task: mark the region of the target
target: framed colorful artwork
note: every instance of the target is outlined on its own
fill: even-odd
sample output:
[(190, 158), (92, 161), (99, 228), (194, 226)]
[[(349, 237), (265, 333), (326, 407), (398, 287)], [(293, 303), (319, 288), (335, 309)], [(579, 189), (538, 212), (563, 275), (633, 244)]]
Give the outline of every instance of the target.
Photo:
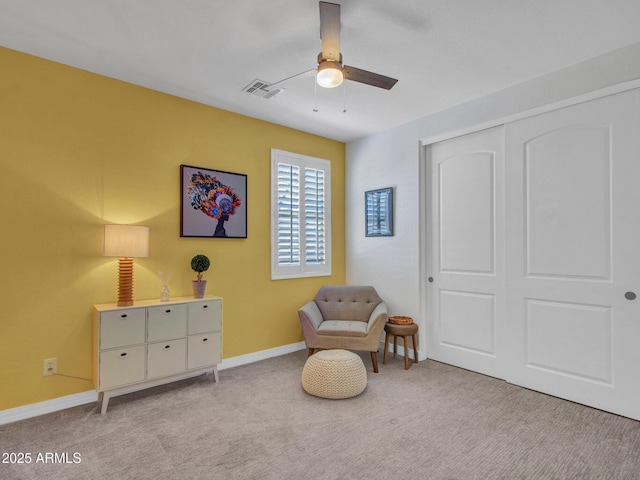
[(185, 165), (181, 165), (181, 237), (247, 238), (247, 175), (242, 174)]
[(389, 187), (365, 192), (365, 233), (367, 237), (393, 236), (393, 188)]

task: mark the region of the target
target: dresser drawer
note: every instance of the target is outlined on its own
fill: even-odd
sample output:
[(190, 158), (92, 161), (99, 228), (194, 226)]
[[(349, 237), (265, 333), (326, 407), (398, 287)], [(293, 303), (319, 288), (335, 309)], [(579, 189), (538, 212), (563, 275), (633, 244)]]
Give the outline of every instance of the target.
[(123, 346), (145, 343), (145, 308), (133, 308), (131, 309), (123, 309), (100, 313), (100, 350)]
[(175, 304), (171, 305), (148, 307), (147, 341), (152, 342), (180, 338), (186, 336), (187, 314), (187, 306), (184, 304)]
[(110, 388), (138, 382), (144, 380), (145, 376), (145, 359), (146, 348), (143, 344), (138, 346), (122, 348), (101, 352), (99, 356), (100, 360), (100, 371), (99, 390), (104, 390)]
[(188, 355), (187, 368), (191, 369), (218, 364), (221, 360), (221, 333), (207, 333), (203, 334), (193, 335), (188, 337)]
[(177, 340), (148, 344), (147, 351), (147, 379), (182, 373), (186, 370), (186, 347), (187, 343), (185, 338)]
[(222, 317), (222, 302), (219, 300), (207, 300), (209, 301), (194, 302), (188, 305), (188, 335), (214, 331), (221, 331)]

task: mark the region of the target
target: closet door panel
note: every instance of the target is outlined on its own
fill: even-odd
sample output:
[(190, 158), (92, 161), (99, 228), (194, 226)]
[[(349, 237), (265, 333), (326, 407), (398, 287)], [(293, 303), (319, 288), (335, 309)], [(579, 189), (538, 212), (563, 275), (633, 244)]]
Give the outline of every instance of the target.
[(527, 276), (557, 278), (610, 279), (611, 239), (611, 130), (609, 125), (574, 125), (549, 131), (524, 143), (523, 148), (525, 201), (524, 210), (525, 219)]
[(503, 127), (497, 127), (433, 145), (430, 150), (430, 166), (428, 208), (429, 213), (428, 230), (429, 234), (427, 270), (432, 281), (428, 283), (427, 291), (430, 320), (427, 325), (427, 350), (430, 358), (504, 379), (505, 363), (502, 358), (505, 347), (504, 248), (504, 184)]
[(635, 366), (639, 364), (640, 302), (634, 295), (640, 293), (640, 169), (638, 159), (640, 148), (640, 91), (633, 90), (525, 119), (508, 125), (506, 130), (507, 228), (507, 307), (510, 344), (508, 381), (530, 388), (636, 419), (640, 419), (640, 387)]

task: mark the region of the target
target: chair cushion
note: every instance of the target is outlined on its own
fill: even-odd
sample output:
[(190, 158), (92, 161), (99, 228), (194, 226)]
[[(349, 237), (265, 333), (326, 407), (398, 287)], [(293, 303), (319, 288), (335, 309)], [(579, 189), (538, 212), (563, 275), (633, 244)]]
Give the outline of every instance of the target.
[(320, 325), (316, 332), (320, 335), (337, 336), (342, 336), (365, 337), (367, 334), (367, 328), (368, 324), (366, 322), (342, 320), (325, 320)]
[(377, 305), (383, 301), (372, 286), (323, 286), (318, 292), (314, 299), (324, 319), (357, 321), (360, 322), (368, 322), (371, 314)]

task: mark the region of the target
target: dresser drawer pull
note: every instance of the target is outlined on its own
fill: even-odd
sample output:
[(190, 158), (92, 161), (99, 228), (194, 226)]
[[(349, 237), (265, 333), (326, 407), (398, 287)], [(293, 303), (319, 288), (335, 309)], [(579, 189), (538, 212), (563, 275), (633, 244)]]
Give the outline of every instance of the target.
[(204, 343), (208, 341), (208, 338), (203, 338), (202, 341)]
[(121, 317), (121, 318), (125, 319), (123, 318), (127, 318), (128, 315), (126, 314), (122, 314)]
[(120, 354), (120, 358), (126, 358), (128, 355), (128, 353), (126, 352), (124, 352)]
[(171, 345), (165, 345), (164, 348), (166, 350), (170, 349), (171, 347)]
[(168, 310), (165, 310), (166, 315), (167, 314), (171, 313), (171, 309), (166, 309)]
[(208, 307), (208, 305), (206, 304), (202, 306), (203, 309), (207, 309)]

